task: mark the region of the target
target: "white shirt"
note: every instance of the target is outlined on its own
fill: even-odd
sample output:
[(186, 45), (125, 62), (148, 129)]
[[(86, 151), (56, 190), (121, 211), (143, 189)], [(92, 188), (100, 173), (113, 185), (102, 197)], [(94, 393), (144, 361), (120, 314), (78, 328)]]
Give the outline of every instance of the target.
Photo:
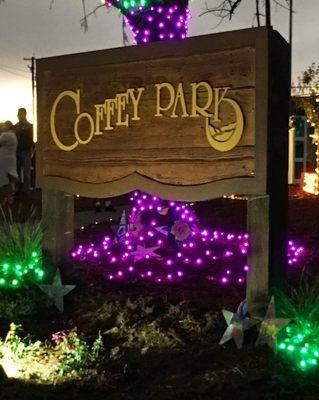
[(17, 171), (17, 164), (16, 155), (17, 147), (18, 143), (16, 135), (12, 130), (4, 132), (0, 135), (0, 187), (10, 183), (8, 175), (10, 175), (15, 178), (19, 177), (18, 176)]

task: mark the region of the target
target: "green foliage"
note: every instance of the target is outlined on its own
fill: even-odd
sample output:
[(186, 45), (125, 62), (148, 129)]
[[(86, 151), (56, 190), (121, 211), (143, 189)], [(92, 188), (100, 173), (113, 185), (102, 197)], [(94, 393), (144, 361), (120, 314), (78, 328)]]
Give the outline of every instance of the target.
[(42, 257), (41, 246), (43, 234), (43, 229), (40, 221), (36, 220), (35, 215), (35, 209), (31, 209), (28, 219), (22, 223), (14, 220), (11, 210), (6, 213), (1, 207), (0, 212), (1, 217), (0, 222), (0, 288), (15, 288), (20, 287), (25, 284), (41, 281), (44, 275), (44, 271), (41, 267), (42, 263)]
[(37, 350), (41, 344), (40, 340), (32, 343), (31, 339), (28, 335), (23, 339), (21, 339), (18, 333), (22, 331), (21, 325), (17, 325), (13, 323), (10, 324), (10, 329), (2, 345), (11, 352), (13, 356), (19, 359), (23, 359), (27, 358), (29, 354)]
[(291, 291), (290, 297), (281, 294), (278, 298), (277, 304), (285, 317), (293, 319), (292, 321), (279, 336), (278, 347), (279, 354), (290, 361), (290, 368), (299, 370), (308, 371), (317, 370), (319, 366), (319, 288), (315, 285), (310, 285), (308, 279), (302, 279), (299, 288)]
[(299, 78), (299, 83), (302, 85), (306, 85), (306, 86), (310, 85), (314, 86), (319, 85), (319, 65), (315, 64), (317, 63), (312, 63), (302, 74)]
[(13, 377), (25, 380), (33, 379), (39, 382), (55, 382), (60, 379), (64, 381), (78, 379), (92, 375), (96, 375), (99, 364), (104, 351), (104, 346), (100, 333), (91, 347), (78, 333), (76, 329), (68, 332), (58, 332), (61, 337), (61, 342), (56, 346), (48, 342), (34, 341), (28, 336), (22, 339), (19, 334), (22, 330), (20, 325), (16, 325), (11, 323), (9, 331), (4, 341), (0, 341), (0, 364), (8, 374), (14, 373)]
[(79, 336), (76, 329), (74, 329), (67, 335), (63, 335), (62, 342), (58, 345), (56, 350), (60, 353), (60, 364), (58, 364), (57, 369), (61, 374), (69, 374), (73, 372), (80, 373), (97, 364), (104, 348), (103, 342), (100, 333), (98, 335), (91, 348), (86, 342), (86, 341)]
[(310, 283), (310, 278), (306, 276), (303, 276), (297, 289), (291, 289), (289, 296), (281, 294), (278, 295), (277, 302), (279, 308), (286, 317), (293, 319), (298, 322), (302, 324), (305, 322), (319, 323), (319, 288), (317, 284)]

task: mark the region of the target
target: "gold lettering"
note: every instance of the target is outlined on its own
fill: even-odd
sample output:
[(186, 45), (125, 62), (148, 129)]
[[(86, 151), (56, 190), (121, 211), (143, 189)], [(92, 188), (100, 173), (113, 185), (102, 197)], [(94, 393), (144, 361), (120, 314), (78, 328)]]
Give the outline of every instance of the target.
[[(79, 143), (85, 145), (89, 143), (92, 139), (94, 135), (94, 121), (90, 114), (86, 113), (81, 113), (77, 118), (75, 122), (74, 129), (75, 136), (78, 142)], [(82, 119), (85, 118), (89, 121), (91, 130), (89, 135), (87, 139), (86, 140), (82, 140), (79, 135), (78, 130), (78, 126), (80, 122), (81, 118)]]
[[(159, 117), (163, 116), (162, 112), (164, 111), (168, 111), (172, 106), (174, 102), (175, 95), (175, 91), (173, 86), (171, 84), (167, 83), (163, 83), (159, 84), (155, 84), (155, 85), (157, 93), (156, 99), (157, 97), (156, 112), (155, 117)], [(164, 88), (168, 90), (170, 97), (169, 103), (165, 108), (161, 104), (161, 90), (164, 89)]]
[[(210, 117), (213, 115), (210, 113), (206, 111), (211, 107), (213, 99), (213, 94), (211, 86), (206, 82), (202, 81), (204, 82), (195, 83), (191, 83), (192, 93), (192, 111), (190, 116), (192, 117), (196, 117), (201, 115), (205, 117)], [(199, 106), (197, 101), (198, 99), (198, 94), (197, 90), (202, 87), (206, 89), (207, 97), (206, 103), (203, 107)]]
[(179, 102), (182, 110), (182, 117), (188, 117), (189, 115), (187, 112), (186, 104), (184, 94), (183, 87), (182, 83), (179, 83), (178, 86), (175, 99), (173, 110), (172, 115), (171, 113), (171, 118), (177, 118), (178, 116), (176, 113), (176, 109)]
[(119, 126), (124, 126), (128, 127), (129, 125), (129, 118), (128, 114), (125, 114), (125, 118), (123, 121), (123, 117), (122, 112), (125, 111), (127, 103), (128, 103), (128, 96), (129, 98), (128, 92), (120, 94), (119, 93), (116, 97), (117, 103), (117, 121), (116, 125)]
[(114, 115), (115, 109), (116, 100), (114, 99), (106, 99), (105, 102), (105, 111), (106, 117), (105, 128), (103, 128), (107, 131), (108, 130), (112, 130), (114, 129), (111, 123), (113, 115)]
[(96, 114), (96, 124), (95, 135), (102, 135), (100, 123), (104, 118), (105, 108), (105, 104), (97, 104), (96, 106), (95, 104)]
[(146, 88), (138, 88), (137, 91), (137, 97), (135, 97), (134, 89), (128, 89), (128, 94), (129, 94), (133, 104), (133, 115), (132, 120), (140, 120), (140, 118), (138, 115), (138, 110), (139, 104), (141, 97), (142, 94), (145, 89)]
[[(219, 107), (221, 103), (224, 99), (229, 87), (224, 87), (226, 88), (215, 88), (214, 91), (214, 118), (213, 122), (218, 122), (222, 121), (219, 119)], [(222, 89), (223, 91), (223, 92), (221, 96), (219, 94)]]
[(71, 151), (75, 149), (78, 145), (79, 143), (76, 141), (71, 145), (68, 146), (63, 144), (60, 140), (56, 131), (55, 120), (56, 113), (57, 107), (61, 100), (65, 97), (70, 97), (75, 103), (77, 116), (80, 112), (80, 91), (78, 88), (77, 92), (69, 91), (65, 91), (59, 94), (59, 95), (56, 99), (53, 105), (50, 117), (50, 122), (51, 134), (54, 142), (57, 146), (59, 148), (62, 150), (67, 151)]
[[(226, 102), (234, 109), (235, 115), (235, 122), (221, 128), (217, 128), (209, 123), (209, 118), (206, 119), (206, 134), (208, 141), (213, 148), (219, 151), (223, 152), (228, 151), (234, 148), (239, 142), (242, 136), (244, 128), (244, 120), (243, 113), (239, 105), (235, 100), (222, 96), (221, 100), (218, 104), (218, 108), (222, 102)], [(216, 111), (218, 116), (219, 112), (219, 107)], [(216, 113), (215, 116), (216, 119)]]

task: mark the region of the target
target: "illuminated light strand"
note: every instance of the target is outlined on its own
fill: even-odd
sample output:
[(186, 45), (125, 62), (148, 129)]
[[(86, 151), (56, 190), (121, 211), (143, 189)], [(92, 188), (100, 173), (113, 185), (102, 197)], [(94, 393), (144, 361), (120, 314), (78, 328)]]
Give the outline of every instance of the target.
[(134, 40), (134, 44), (145, 44), (151, 42), (176, 39), (185, 39), (187, 35), (189, 24), (191, 17), (190, 9), (188, 7), (188, 0), (181, 0), (161, 2), (157, 1), (153, 2), (145, 0), (111, 0), (103, 3), (108, 7), (115, 6), (124, 16), (125, 24), (129, 26), (133, 34)]
[(319, 180), (318, 174), (315, 172), (305, 172), (303, 176), (303, 188), (302, 186), (303, 191), (308, 192), (306, 193), (318, 195), (319, 193), (319, 183), (318, 178)]
[[(164, 201), (155, 196), (151, 196), (136, 191), (132, 194), (131, 199), (133, 205), (128, 224), (134, 228), (125, 233), (120, 242), (115, 243), (114, 238), (110, 235), (103, 238), (100, 244), (78, 245), (72, 253), (73, 260), (81, 262), (89, 262), (102, 270), (107, 279), (114, 281), (121, 279), (132, 280), (139, 278), (156, 282), (177, 282), (195, 274), (203, 276), (210, 280), (225, 286), (232, 284), (242, 285), (249, 270), (246, 259), (249, 248), (249, 234), (240, 234), (230, 233), (209, 229), (199, 229), (197, 225), (197, 217), (190, 205), (178, 202), (170, 202)], [(303, 247), (290, 240), (288, 244), (288, 262), (291, 267), (299, 265), (305, 251)], [(137, 257), (138, 245), (147, 251)], [(168, 232), (162, 227), (170, 221)]]
[(306, 173), (303, 186), (304, 191), (315, 195), (319, 195), (319, 86), (314, 86), (310, 88), (310, 92), (309, 96), (304, 97), (300, 99), (297, 98), (298, 102), (300, 102), (300, 106), (304, 109), (307, 115), (307, 123), (314, 129), (314, 133), (310, 135), (316, 148), (316, 167), (314, 172), (310, 173)]
[(41, 282), (44, 276), (44, 271), (41, 267), (41, 257), (39, 251), (32, 251), (29, 262), (23, 262), (11, 261), (7, 260), (0, 263), (0, 289), (9, 288), (18, 288), (22, 286), (27, 283)]
[(301, 323), (287, 326), (283, 333), (280, 342), (278, 340), (277, 349), (280, 354), (293, 361), (294, 364), (299, 370), (306, 371), (312, 370), (319, 367), (319, 344), (318, 327), (308, 322), (303, 322)]

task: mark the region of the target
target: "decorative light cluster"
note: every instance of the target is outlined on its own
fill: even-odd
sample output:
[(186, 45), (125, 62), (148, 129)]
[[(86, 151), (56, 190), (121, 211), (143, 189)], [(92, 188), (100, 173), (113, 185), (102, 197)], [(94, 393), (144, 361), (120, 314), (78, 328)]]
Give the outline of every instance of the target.
[(150, 42), (186, 38), (190, 19), (191, 19), (190, 9), (188, 7), (188, 0), (178, 0), (174, 1), (170, 0), (163, 1), (135, 0), (113, 0), (105, 3), (108, 7), (115, 6), (124, 16), (124, 21), (130, 28), (134, 37), (134, 44), (143, 44)]
[(41, 267), (41, 257), (39, 251), (32, 251), (30, 259), (28, 262), (24, 262), (12, 261), (7, 260), (0, 264), (0, 288), (17, 288), (28, 282), (37, 282), (41, 281), (44, 275), (44, 272)]
[(302, 246), (298, 246), (293, 240), (289, 240), (288, 245), (288, 264), (292, 266), (298, 266), (300, 263), (300, 258), (304, 253), (304, 247)]
[[(118, 280), (123, 279), (132, 280), (140, 278), (157, 282), (164, 282), (179, 281), (185, 277), (202, 276), (224, 286), (232, 284), (241, 285), (245, 282), (245, 276), (249, 269), (246, 258), (249, 247), (248, 234), (229, 233), (208, 229), (199, 229), (197, 225), (197, 218), (190, 205), (178, 202), (164, 201), (155, 196), (145, 194), (136, 191), (131, 198), (134, 203), (128, 225), (119, 227), (120, 237), (112, 235), (105, 236), (100, 244), (79, 245), (72, 253), (73, 259), (77, 261), (89, 262), (101, 270), (108, 280)], [(297, 264), (304, 249), (289, 241), (289, 264)]]
[(104, 4), (109, 8), (113, 6), (115, 7), (124, 14), (125, 13), (132, 10), (139, 11), (146, 7), (150, 4), (150, 0), (114, 0), (112, 1), (102, 0), (102, 4)]
[(306, 107), (308, 118), (307, 122), (310, 123), (311, 127), (314, 129), (314, 133), (310, 137), (312, 138), (312, 142), (316, 147), (316, 153), (315, 151), (316, 159), (316, 166), (314, 176), (314, 187), (312, 193), (319, 196), (319, 91), (318, 86), (316, 89), (312, 90), (312, 94), (310, 98), (310, 104)]
[[(315, 156), (316, 154), (316, 165), (314, 173), (308, 174), (308, 178), (303, 189), (307, 192), (315, 195), (319, 195), (319, 87), (318, 82), (312, 86), (301, 89), (308, 89), (308, 94), (301, 93), (293, 99), (298, 107), (303, 108), (307, 116), (307, 122), (313, 131), (312, 135), (308, 135), (312, 138), (312, 142), (316, 147)], [(314, 79), (316, 75), (319, 76), (317, 71), (311, 79)]]
[(316, 172), (307, 172), (303, 174), (302, 185), (303, 192), (304, 191), (308, 193), (318, 195), (319, 193), (319, 178)]
[(316, 327), (309, 323), (305, 323), (292, 325), (287, 326), (284, 332), (284, 336), (282, 340), (278, 342), (277, 347), (278, 351), (290, 359), (294, 360), (294, 362), (297, 368), (303, 371), (308, 371), (319, 367), (319, 343), (318, 326)]

